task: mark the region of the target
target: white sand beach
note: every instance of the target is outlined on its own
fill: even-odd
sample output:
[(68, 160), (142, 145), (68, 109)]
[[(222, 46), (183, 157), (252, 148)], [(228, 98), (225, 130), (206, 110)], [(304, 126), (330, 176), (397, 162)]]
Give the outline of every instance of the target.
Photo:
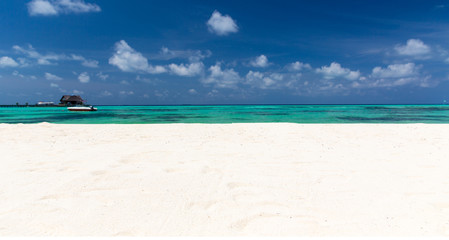
[(449, 125), (427, 124), (299, 124), (280, 123), (258, 124), (68, 125), (43, 124), (0, 124), (0, 236), (449, 236)]

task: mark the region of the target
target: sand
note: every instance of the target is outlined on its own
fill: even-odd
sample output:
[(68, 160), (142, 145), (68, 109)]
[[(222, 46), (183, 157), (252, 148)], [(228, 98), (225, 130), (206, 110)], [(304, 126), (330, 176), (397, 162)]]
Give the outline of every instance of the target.
[(297, 124), (281, 123), (259, 124), (184, 124), (148, 125), (60, 125), (44, 123), (27, 125), (0, 124), (0, 236), (449, 236), (449, 125), (407, 124)]

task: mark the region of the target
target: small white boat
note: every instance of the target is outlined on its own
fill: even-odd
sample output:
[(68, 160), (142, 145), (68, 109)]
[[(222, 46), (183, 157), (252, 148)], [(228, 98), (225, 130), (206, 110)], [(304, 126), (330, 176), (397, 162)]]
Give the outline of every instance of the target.
[(74, 106), (70, 107), (68, 107), (66, 108), (70, 111), (97, 111), (97, 108), (96, 108), (92, 106)]

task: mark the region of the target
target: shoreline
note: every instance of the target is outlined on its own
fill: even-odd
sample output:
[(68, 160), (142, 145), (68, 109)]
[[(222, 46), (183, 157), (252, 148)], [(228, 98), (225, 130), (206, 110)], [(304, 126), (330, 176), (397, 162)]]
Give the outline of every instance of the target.
[(1, 181), (0, 192), (0, 236), (449, 236), (449, 164), (447, 160), (449, 141), (449, 125), (416, 123), (404, 124), (352, 124), (243, 123), (225, 124), (61, 124), (40, 123), (36, 124), (0, 124)]

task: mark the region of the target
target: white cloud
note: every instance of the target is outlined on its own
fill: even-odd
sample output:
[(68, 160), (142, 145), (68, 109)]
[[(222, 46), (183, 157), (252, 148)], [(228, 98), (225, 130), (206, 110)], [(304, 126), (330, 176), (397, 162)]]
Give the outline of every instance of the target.
[(208, 77), (201, 80), (203, 84), (213, 84), (215, 87), (220, 88), (232, 88), (236, 87), (236, 86), (241, 79), (241, 78), (238, 73), (231, 68), (232, 69), (226, 69), (222, 70), (220, 64), (218, 63), (215, 65), (210, 67), (209, 70), (210, 74)]
[(352, 70), (346, 68), (342, 68), (340, 64), (335, 62), (331, 62), (330, 66), (323, 66), (320, 68), (316, 69), (316, 72), (322, 74), (325, 79), (332, 79), (341, 77), (350, 80), (355, 80), (359, 78), (360, 77), (360, 73), (357, 69), (357, 71), (350, 71)]
[(25, 76), (21, 74), (17, 71), (13, 71), (12, 75), (15, 76), (22, 78), (26, 77)]
[(112, 96), (113, 94), (110, 92), (106, 90), (105, 89), (102, 93), (101, 91), (101, 96), (108, 97), (108, 96)]
[(100, 78), (102, 80), (106, 80), (109, 76), (110, 75), (104, 74), (101, 72), (97, 73), (96, 76)]
[(51, 65), (53, 64), (49, 61), (45, 59), (38, 59), (38, 64), (41, 65)]
[(55, 83), (50, 83), (50, 87), (57, 88), (59, 87), (59, 85)]
[(388, 65), (387, 68), (377, 67), (373, 68), (371, 76), (377, 78), (401, 78), (405, 77), (416, 76), (420, 67), (416, 67), (414, 63), (407, 63), (405, 64), (398, 64)]
[(132, 91), (120, 91), (119, 94), (121, 95), (125, 95), (123, 96), (128, 95), (134, 95), (134, 92)]
[(53, 16), (61, 14), (79, 13), (96, 12), (100, 12), (101, 8), (98, 5), (90, 3), (85, 3), (84, 0), (33, 0), (27, 4), (28, 10), (30, 16)]
[(0, 68), (7, 67), (17, 67), (19, 64), (13, 59), (7, 56), (4, 56), (0, 58)]
[(261, 88), (265, 88), (275, 83), (273, 80), (267, 77), (265, 77), (263, 73), (256, 71), (257, 72), (249, 71), (247, 75), (246, 76), (246, 83), (251, 85), (253, 86), (257, 86)]
[(81, 73), (78, 77), (78, 80), (82, 83), (88, 83), (90, 81), (90, 77), (87, 72), (85, 72)]
[(166, 47), (162, 47), (160, 53), (162, 57), (163, 55), (165, 59), (169, 59), (176, 58), (178, 54), (174, 51), (170, 50)]
[(407, 45), (397, 45), (395, 48), (396, 52), (401, 55), (412, 56), (422, 56), (430, 53), (431, 50), (430, 47), (423, 43), (421, 40), (417, 39), (409, 39), (406, 44)]
[(153, 79), (142, 77), (139, 75), (137, 77), (136, 75), (136, 80), (141, 82), (153, 84), (158, 81), (157, 79)]
[(295, 62), (290, 64), (286, 67), (291, 71), (300, 71), (304, 69), (310, 69), (312, 68), (310, 64), (306, 63), (302, 63), (302, 62), (297, 61)]
[(121, 40), (115, 44), (115, 52), (113, 56), (109, 59), (109, 63), (117, 67), (123, 71), (128, 72), (143, 71), (147, 71), (149, 66), (148, 61), (142, 54), (136, 51), (132, 48), (123, 40)]
[(254, 72), (250, 70), (246, 76), (246, 81), (245, 83), (250, 85), (253, 87), (257, 87), (263, 89), (270, 89), (279, 88), (282, 84), (284, 79), (284, 75), (279, 73), (263, 73), (256, 71)]
[(121, 70), (125, 72), (145, 72), (155, 74), (166, 72), (165, 68), (161, 66), (153, 66), (149, 65), (148, 60), (141, 53), (136, 51), (127, 44), (126, 41), (122, 40), (115, 44), (115, 52), (109, 60), (109, 64), (117, 67)]
[(260, 55), (260, 56), (251, 61), (250, 64), (251, 65), (254, 67), (267, 67), (269, 65), (268, 58), (264, 55)]
[(18, 62), (21, 67), (25, 67), (29, 66), (29, 62), (28, 59), (20, 57), (18, 57), (17, 60)]
[(198, 62), (205, 58), (209, 57), (212, 55), (211, 51), (207, 50), (203, 52), (204, 51), (196, 50), (173, 50), (169, 49), (166, 47), (162, 47), (160, 52), (159, 55), (155, 56), (156, 59), (168, 60), (176, 58), (183, 58), (187, 59), (191, 62)]
[(171, 64), (168, 66), (171, 72), (172, 73), (181, 76), (193, 76), (201, 74), (203, 71), (204, 66), (203, 63), (199, 62), (195, 62), (197, 63), (183, 64), (178, 64), (180, 65), (175, 64)]
[(75, 95), (79, 95), (84, 94), (84, 92), (79, 90), (76, 90), (76, 89), (71, 92)]
[(158, 66), (160, 65), (154, 66), (150, 65), (147, 70), (148, 73), (154, 74), (158, 74), (167, 72), (167, 69), (163, 66)]
[(211, 33), (214, 33), (220, 36), (224, 36), (229, 34), (232, 33), (238, 32), (238, 27), (234, 20), (228, 15), (223, 16), (221, 13), (216, 10), (212, 13), (212, 14), (210, 18), (207, 22), (207, 24), (208, 28)]
[(27, 4), (28, 8), (28, 11), (31, 16), (43, 15), (45, 16), (58, 15), (58, 12), (53, 4), (46, 0), (33, 0)]
[(90, 60), (86, 59), (86, 60), (82, 62), (82, 65), (86, 67), (95, 68), (97, 68), (99, 63), (98, 61), (94, 60)]
[(188, 93), (193, 95), (197, 94), (197, 91), (194, 89), (190, 89), (189, 88)]
[(36, 59), (38, 64), (41, 65), (50, 65), (55, 64), (50, 61), (57, 61), (62, 60), (67, 58), (66, 56), (62, 54), (60, 55), (51, 53), (49, 54), (43, 55), (37, 52), (32, 46), (33, 45), (28, 45), (28, 49), (15, 45), (14, 44), (13, 49), (20, 53), (24, 54), (30, 58), (32, 59)]
[[(15, 45), (14, 44), (13, 49), (17, 52), (26, 55), (30, 59), (35, 59), (39, 65), (55, 65), (57, 61), (65, 60), (72, 61), (80, 61), (83, 66), (94, 68), (98, 67), (99, 62), (95, 60), (87, 59), (82, 56), (74, 54), (68, 56), (64, 54), (56, 54), (52, 53), (42, 54), (38, 52), (34, 49), (32, 45), (28, 45), (26, 48)], [(24, 58), (17, 58), (20, 62), (21, 66), (28, 66), (28, 60)]]
[(97, 68), (99, 63), (98, 61), (94, 60), (87, 59), (82, 56), (73, 54), (71, 55), (72, 59), (72, 60), (79, 61), (81, 61), (81, 63), (83, 66), (93, 68)]
[(357, 88), (362, 88), (385, 87), (394, 87), (406, 85), (410, 84), (417, 85), (421, 87), (425, 87), (434, 86), (436, 82), (431, 80), (431, 75), (425, 76), (421, 75), (419, 71), (422, 66), (417, 66), (413, 63), (407, 63), (405, 64), (396, 64), (388, 65), (386, 68), (378, 67), (373, 68), (372, 73), (368, 78), (360, 78), (358, 82), (354, 82), (350, 87)]
[(350, 71), (345, 78), (347, 78), (349, 80), (355, 80), (359, 79), (360, 75), (360, 72), (358, 71)]
[(31, 58), (40, 58), (41, 56), (38, 52), (37, 53), (31, 45), (28, 45), (28, 49), (25, 49), (19, 46), (15, 45), (12, 48), (18, 52), (23, 53), (30, 57)]
[(215, 97), (219, 96), (219, 91), (215, 89), (213, 89), (206, 95), (209, 97)]
[(47, 72), (45, 73), (45, 77), (47, 80), (54, 81), (61, 81), (62, 79), (62, 78), (53, 74)]
[(55, 2), (55, 4), (59, 7), (61, 12), (68, 13), (79, 13), (96, 12), (100, 12), (101, 8), (97, 5), (96, 4), (86, 3), (82, 0), (60, 0)]

